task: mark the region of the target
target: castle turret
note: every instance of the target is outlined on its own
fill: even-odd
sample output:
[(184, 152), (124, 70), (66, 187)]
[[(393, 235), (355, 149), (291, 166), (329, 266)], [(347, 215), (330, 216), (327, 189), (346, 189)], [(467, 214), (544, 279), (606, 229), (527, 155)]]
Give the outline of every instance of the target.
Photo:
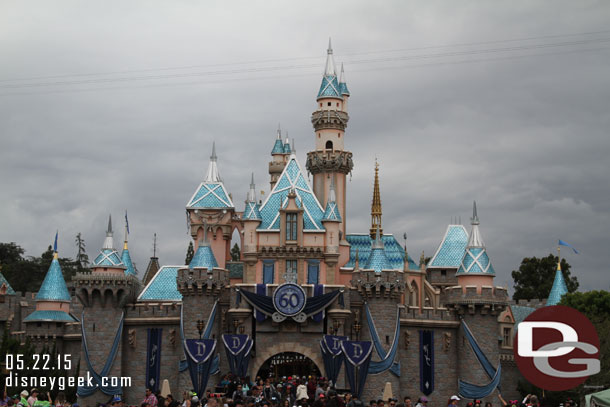
[[(464, 255), (459, 268), (456, 273), (458, 285), (445, 288), (445, 304), (447, 308), (452, 309), (466, 322), (487, 357), (496, 368), (499, 363), (499, 354), (498, 339), (499, 327), (497, 319), (499, 313), (503, 312), (507, 305), (508, 298), (506, 288), (492, 286), (495, 273), (485, 247), (479, 228), (479, 220), (475, 201), (473, 205), (473, 215), (471, 219), (472, 228)], [(489, 382), (489, 378), (479, 363), (474, 353), (469, 346), (458, 346), (458, 377), (468, 382), (481, 385)], [(467, 343), (463, 330), (459, 328), (457, 338), (457, 344)]]
[(57, 236), (56, 238), (55, 247), (51, 264), (40, 288), (35, 298), (36, 304), (36, 310), (25, 318), (24, 322), (55, 322), (59, 323), (74, 322), (77, 320), (70, 315), (70, 308), (71, 298), (65, 282), (60, 264), (58, 260), (57, 243)]
[(242, 217), (244, 228), (242, 251), (242, 256), (245, 266), (243, 280), (246, 283), (251, 283), (255, 281), (256, 271), (258, 238), (257, 235), (257, 229), (262, 220), (259, 203), (257, 201), (254, 179), (254, 175), (252, 172), (250, 187), (245, 204), (244, 213)]
[(346, 176), (353, 169), (352, 153), (344, 150), (344, 142), (345, 130), (349, 117), (347, 113), (347, 100), (349, 93), (346, 82), (340, 84), (335, 65), (332, 46), (329, 39), (326, 64), (322, 79), (322, 83), (317, 96), (317, 110), (312, 113), (311, 119), (315, 132), (315, 150), (308, 153), (307, 157), (306, 168), (313, 176), (313, 190), (320, 203), (325, 206), (328, 201), (329, 184), (334, 178), (336, 199), (342, 218), (340, 230), (345, 235), (346, 206), (345, 202), (346, 194)]
[(277, 137), (274, 144), (272, 151), (271, 150), (272, 159), (269, 163), (270, 185), (270, 189), (273, 189), (274, 186), (282, 172), (286, 164), (289, 153), (285, 151), (284, 144), (282, 138), (281, 129), (278, 124)]
[[(141, 283), (133, 273), (126, 274), (126, 267), (114, 246), (114, 241), (111, 216), (110, 215), (105, 239), (99, 254), (93, 262), (92, 272), (77, 273), (72, 279), (77, 297), (83, 307), (81, 324), (86, 336), (89, 362), (96, 373), (101, 371), (112, 355), (112, 340), (115, 336), (120, 325), (126, 305), (135, 301), (137, 295), (141, 288)], [(108, 376), (122, 377), (124, 353), (121, 346), (114, 357)], [(99, 390), (92, 394), (85, 397), (79, 397), (79, 404), (84, 405), (93, 405), (99, 402), (105, 402), (108, 396)], [(89, 366), (83, 353), (81, 353), (80, 364), (80, 371), (83, 375), (89, 370)]]
[(218, 159), (214, 142), (206, 176), (186, 205), (186, 210), (190, 227), (190, 232), (195, 244), (195, 251), (199, 242), (204, 241), (204, 233), (209, 235), (209, 244), (220, 266), (224, 268), (227, 260), (230, 259), (230, 249), (232, 233), (235, 225), (233, 221), (235, 210), (231, 196), (227, 191), (220, 175), (217, 163)]

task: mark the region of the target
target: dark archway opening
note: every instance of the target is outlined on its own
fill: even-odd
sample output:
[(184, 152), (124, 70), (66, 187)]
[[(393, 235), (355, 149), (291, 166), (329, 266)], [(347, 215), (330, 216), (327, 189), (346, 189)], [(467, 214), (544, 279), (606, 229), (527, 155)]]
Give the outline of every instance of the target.
[(329, 140), (326, 143), (325, 148), (328, 150), (332, 150), (333, 148), (333, 142)]
[(284, 352), (275, 355), (265, 361), (257, 373), (257, 376), (264, 378), (271, 377), (280, 378), (284, 376), (296, 376), (300, 377), (314, 375), (317, 377), (321, 376), (320, 370), (316, 364), (308, 357), (299, 353), (293, 352)]

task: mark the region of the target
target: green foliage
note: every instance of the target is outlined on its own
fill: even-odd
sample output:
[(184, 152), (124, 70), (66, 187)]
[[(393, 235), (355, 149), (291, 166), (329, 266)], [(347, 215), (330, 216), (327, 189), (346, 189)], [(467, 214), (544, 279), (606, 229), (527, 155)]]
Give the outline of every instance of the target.
[[(610, 381), (610, 369), (607, 368), (610, 366), (610, 292), (606, 291), (592, 291), (584, 293), (578, 292), (564, 295), (559, 305), (565, 305), (576, 309), (581, 312), (592, 322), (595, 327), (600, 340), (600, 355), (601, 371), (596, 375), (589, 377), (584, 384), (591, 386), (607, 386)], [(589, 392), (582, 389), (581, 391), (583, 395)]]
[[(51, 245), (40, 257), (24, 256), (24, 249), (12, 242), (10, 243), (0, 243), (0, 265), (2, 265), (2, 272), (5, 277), (13, 289), (18, 292), (37, 292), (50, 266), (53, 256), (53, 251)], [(75, 261), (70, 258), (58, 258), (65, 280), (69, 282), (77, 270), (77, 265)]]
[(187, 250), (185, 261), (185, 265), (189, 265), (194, 255), (194, 248), (193, 243), (194, 242), (190, 241)]
[(240, 261), (240, 249), (237, 243), (235, 243), (230, 252), (232, 262), (233, 261)]
[(86, 246), (85, 241), (82, 237), (80, 232), (76, 235), (75, 242), (77, 249), (77, 253), (75, 261), (78, 272), (87, 271), (89, 264), (89, 259), (86, 253)]
[[(523, 259), (518, 270), (512, 271), (515, 291), (513, 295), (513, 300), (526, 299), (547, 299), (551, 290), (557, 268), (558, 257), (552, 254), (543, 258), (532, 257)], [(561, 263), (562, 273), (568, 289), (570, 293), (576, 291), (579, 285), (577, 278), (570, 275), (570, 265), (562, 258)]]

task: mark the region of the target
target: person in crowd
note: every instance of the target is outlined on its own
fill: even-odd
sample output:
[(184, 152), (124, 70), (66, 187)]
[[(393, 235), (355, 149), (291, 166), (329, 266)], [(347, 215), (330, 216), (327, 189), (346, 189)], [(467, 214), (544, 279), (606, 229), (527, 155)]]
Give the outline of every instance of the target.
[(57, 394), (55, 401), (55, 407), (65, 407), (69, 405), (69, 404), (66, 399), (65, 393), (61, 391)]
[(309, 376), (309, 379), (307, 383), (307, 387), (308, 399), (313, 401), (316, 397), (317, 381), (314, 376)]
[(46, 396), (41, 394), (39, 396), (37, 393), (37, 398), (33, 405), (33, 407), (47, 407), (51, 406), (51, 400), (52, 400), (50, 395), (47, 391)]
[(493, 405), (490, 401), (486, 401), (488, 402), (485, 402), (485, 407), (493, 407)]
[(149, 403), (145, 402), (142, 402), (140, 406), (141, 407), (151, 407)]
[(301, 380), (297, 380), (296, 395), (296, 400), (298, 400), (302, 402), (309, 399), (306, 386)]
[(243, 385), (240, 383), (238, 383), (236, 387), (236, 389), (232, 395), (232, 398), (234, 401), (239, 400), (243, 400), (244, 395), (243, 390)]
[(370, 400), (369, 405), (369, 407), (377, 407), (377, 400)]
[(23, 390), (20, 394), (20, 400), (18, 404), (19, 407), (29, 407), (29, 404), (27, 399), (29, 395), (29, 393), (27, 390)]
[(35, 388), (33, 388), (30, 392), (30, 396), (27, 400), (27, 402), (30, 407), (33, 407), (36, 401), (37, 401), (39, 391)]
[(417, 402), (416, 407), (427, 407), (428, 399), (424, 396), (423, 396), (418, 399), (418, 404)]
[(377, 407), (386, 407), (385, 405), (385, 401), (383, 399), (379, 399), (378, 401), (377, 399)]
[(324, 390), (323, 386), (324, 384), (322, 380), (318, 381), (315, 393), (315, 400), (317, 400), (319, 399), (321, 394), (324, 394)]
[(403, 402), (405, 407), (412, 407), (412, 402), (410, 396), (409, 397), (408, 395), (403, 398)]
[(460, 402), (460, 398), (456, 395), (452, 395), (449, 400), (448, 399), (447, 405), (453, 407), (457, 407), (458, 403), (459, 400)]
[(146, 388), (145, 391), (145, 397), (142, 401), (141, 403), (148, 403), (150, 407), (157, 407), (158, 405), (158, 401), (157, 399), (150, 388)]

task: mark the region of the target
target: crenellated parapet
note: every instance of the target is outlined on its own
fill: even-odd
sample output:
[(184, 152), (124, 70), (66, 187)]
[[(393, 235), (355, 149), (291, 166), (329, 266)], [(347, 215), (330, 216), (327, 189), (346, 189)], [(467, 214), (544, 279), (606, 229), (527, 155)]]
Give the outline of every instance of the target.
[(460, 315), (465, 313), (474, 314), (476, 313), (496, 315), (504, 310), (508, 304), (508, 293), (506, 287), (482, 286), (471, 285), (463, 286), (459, 285), (445, 288), (445, 304), (447, 308), (453, 309)]
[(207, 295), (218, 296), (224, 288), (228, 288), (230, 285), (229, 274), (228, 270), (217, 268), (210, 269), (198, 268), (193, 269), (187, 268), (178, 269), (177, 284), (178, 291), (184, 296)]
[(352, 153), (348, 151), (330, 150), (324, 151), (312, 151), (307, 153), (306, 169), (313, 174), (332, 172), (347, 174), (352, 171), (353, 167)]
[(113, 306), (123, 308), (127, 303), (134, 302), (142, 287), (140, 282), (136, 276), (115, 273), (93, 272), (85, 272), (83, 273), (76, 273), (72, 280), (76, 296), (85, 307), (92, 307), (95, 302), (99, 301), (102, 307)]
[(351, 287), (358, 291), (364, 298), (381, 297), (389, 297), (393, 298), (401, 296), (405, 290), (405, 283), (404, 272), (395, 270), (384, 271), (380, 273), (370, 270), (357, 270), (352, 273)]

